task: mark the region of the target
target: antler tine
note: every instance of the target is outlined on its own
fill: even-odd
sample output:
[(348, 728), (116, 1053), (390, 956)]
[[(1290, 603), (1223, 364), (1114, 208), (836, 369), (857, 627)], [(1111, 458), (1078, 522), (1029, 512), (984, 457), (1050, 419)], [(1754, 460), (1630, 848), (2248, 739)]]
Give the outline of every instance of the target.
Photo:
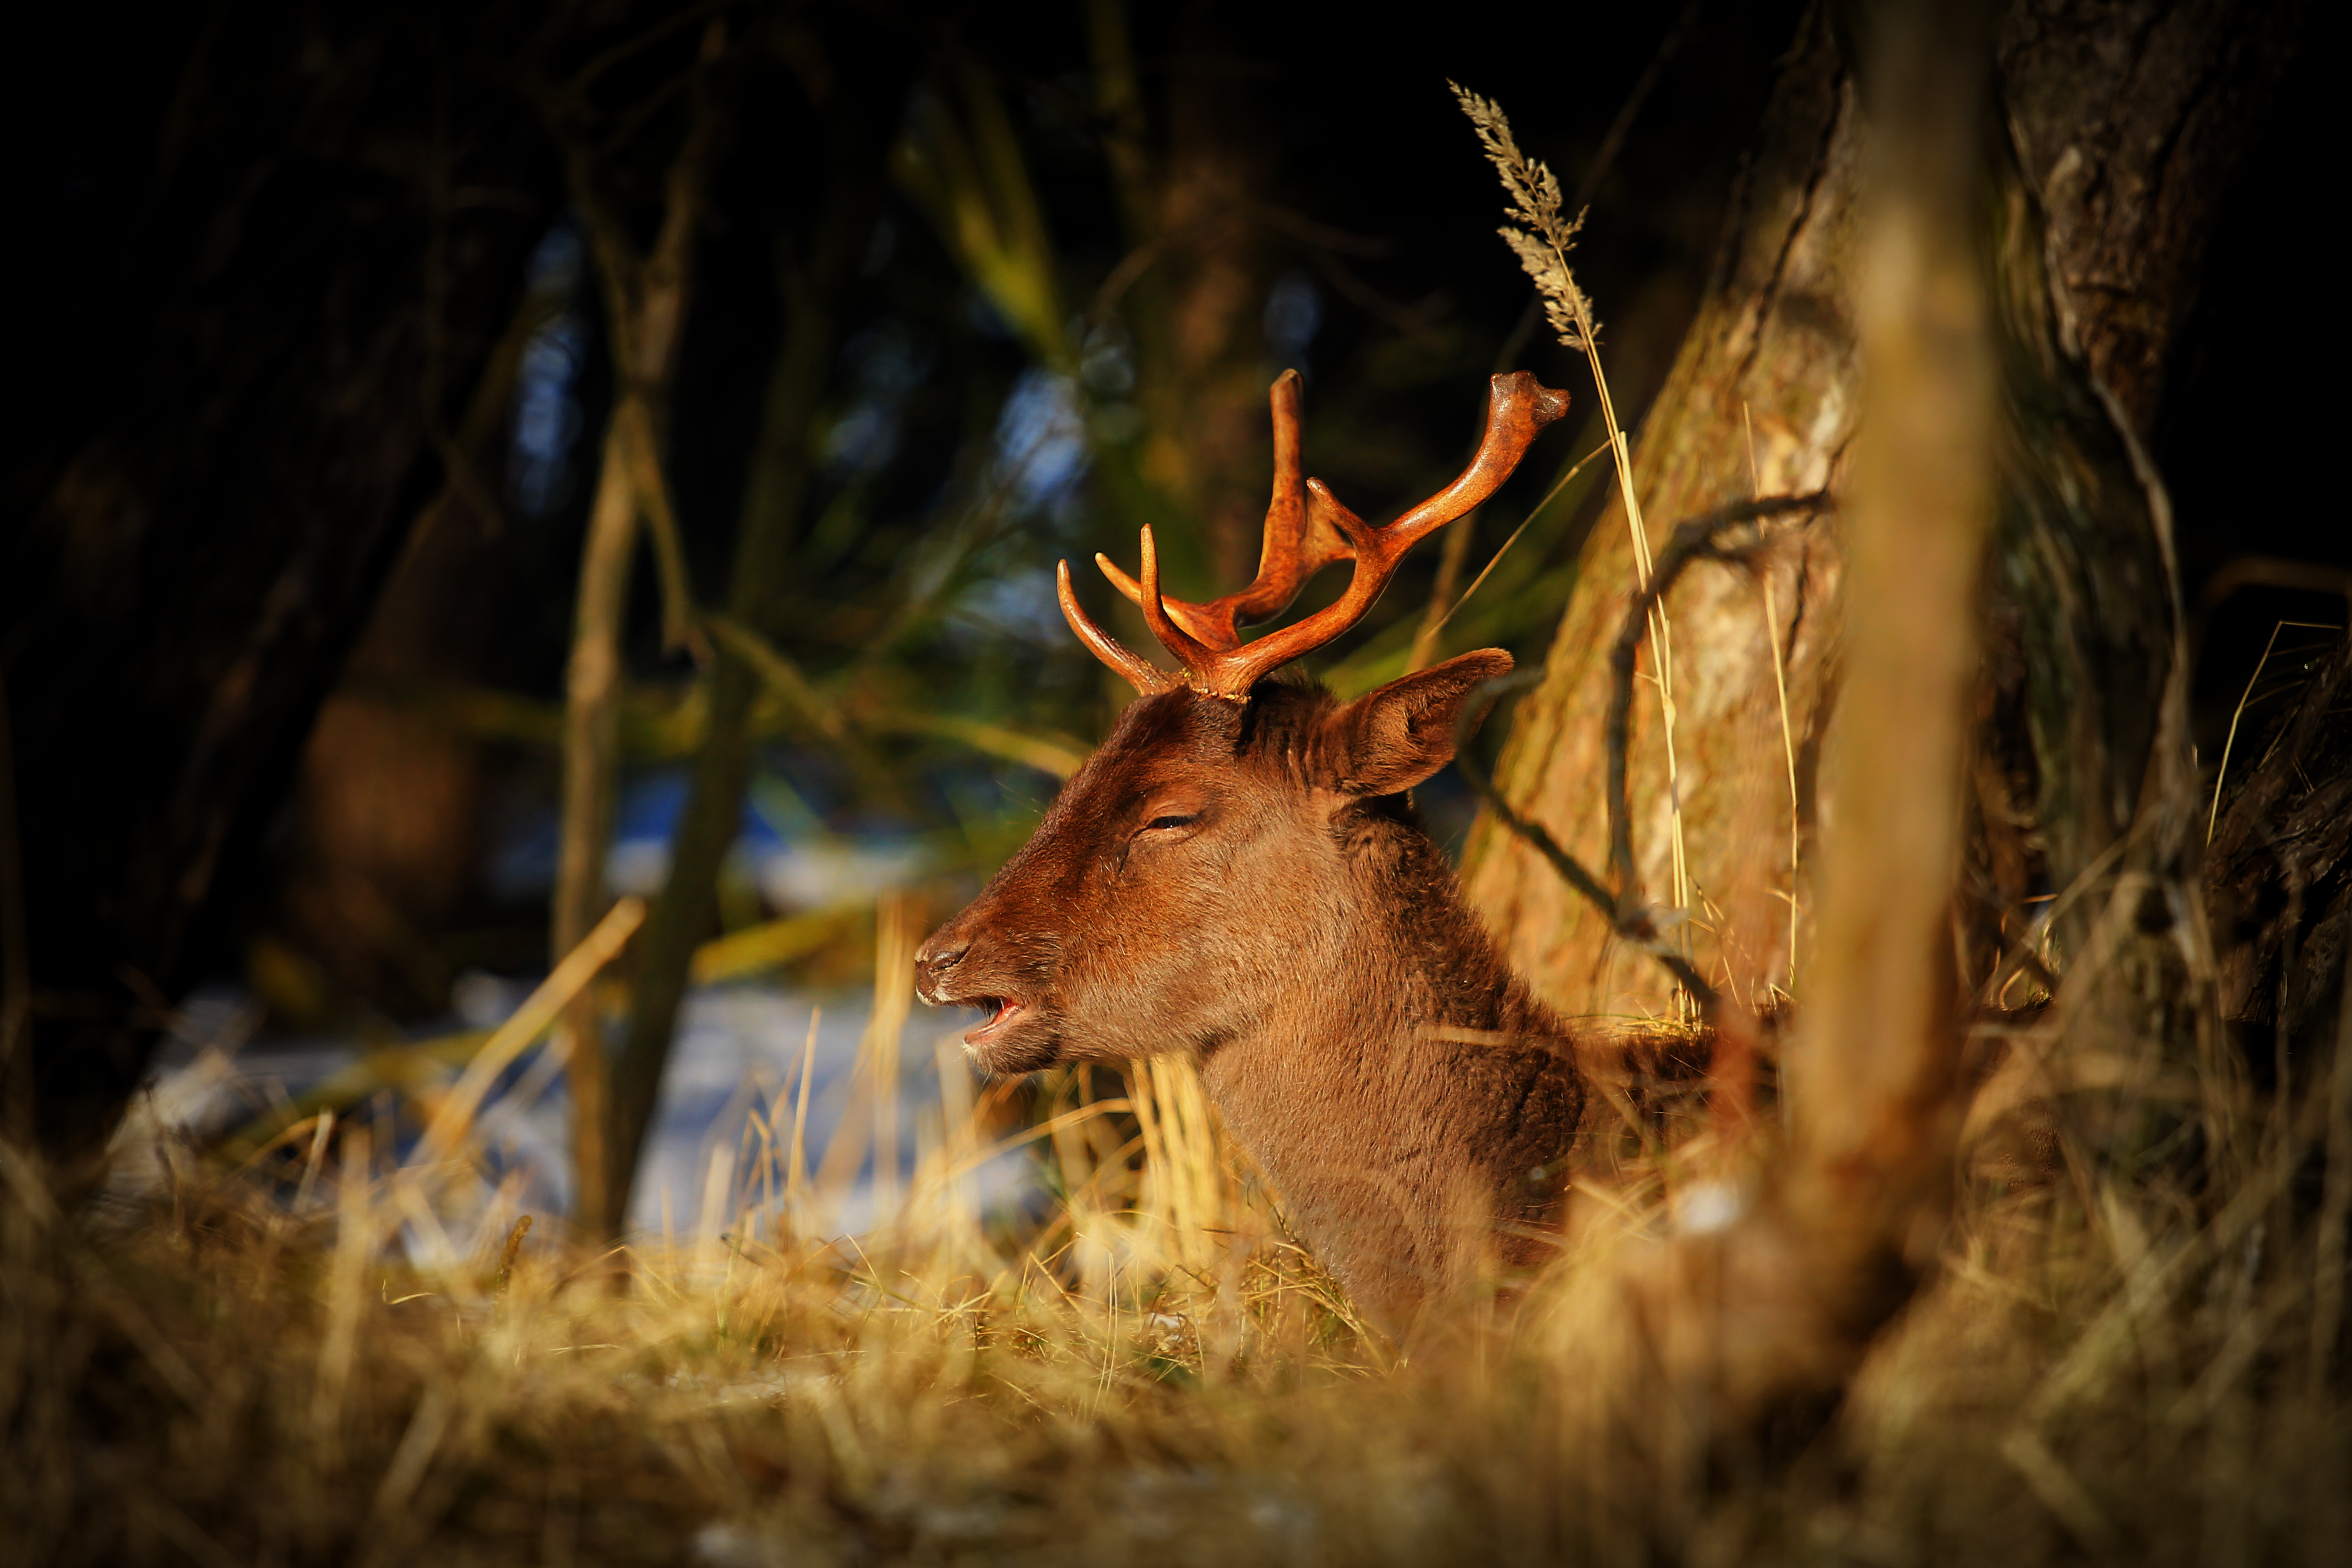
[[(1191, 637), (1212, 649), (1225, 653), (1241, 646), (1238, 626), (1270, 620), (1289, 607), (1308, 580), (1324, 567), (1352, 554), (1345, 540), (1318, 520), (1307, 504), (1300, 441), (1300, 398), (1303, 383), (1296, 370), (1286, 370), (1268, 388), (1274, 442), (1274, 487), (1264, 525), (1261, 558), (1255, 579), (1243, 590), (1201, 605), (1162, 595), (1167, 615)], [(1106, 577), (1139, 608), (1144, 604), (1141, 584), (1099, 553), (1096, 562)]]
[(1139, 605), (1148, 625), (1164, 647), (1185, 667), (1196, 689), (1208, 689), (1219, 658), (1231, 657), (1230, 651), (1214, 648), (1190, 635), (1169, 613), (1160, 588), (1159, 564), (1153, 531), (1148, 524), (1141, 527), (1139, 545), (1141, 574)]
[(1297, 370), (1286, 370), (1268, 389), (1275, 458), (1273, 489), (1264, 524), (1260, 563), (1255, 580), (1244, 590), (1216, 601), (1211, 609), (1226, 608), (1227, 624), (1256, 623), (1273, 619), (1288, 608), (1307, 583), (1321, 568), (1352, 554), (1350, 544), (1309, 507), (1301, 459), (1300, 402), (1303, 382)]
[(1487, 417), (1479, 447), (1462, 474), (1444, 490), (1413, 508), (1381, 531), (1383, 537), (1400, 541), (1393, 547), (1400, 555), (1421, 539), (1482, 505), (1513, 472), (1537, 434), (1568, 412), (1569, 394), (1541, 386), (1530, 372), (1491, 376)]
[(1537, 434), (1568, 410), (1568, 394), (1542, 387), (1529, 372), (1491, 377), (1488, 415), (1479, 447), (1465, 471), (1447, 488), (1383, 528), (1368, 527), (1318, 479), (1307, 483), (1309, 519), (1326, 523), (1348, 542), (1356, 563), (1348, 589), (1336, 603), (1234, 651), (1220, 655), (1213, 672), (1194, 674), (1195, 688), (1225, 697), (1244, 697), (1258, 679), (1283, 665), (1332, 641), (1354, 626), (1377, 602), (1405, 554), (1423, 538), (1482, 505), (1514, 470)]
[[(1382, 528), (1367, 526), (1318, 480), (1297, 480), (1297, 378), (1288, 372), (1270, 390), (1276, 431), (1276, 477), (1258, 576), (1247, 589), (1201, 606), (1160, 593), (1157, 554), (1150, 528), (1142, 530), (1142, 580), (1129, 577), (1101, 554), (1096, 560), (1108, 579), (1139, 606), (1155, 634), (1187, 669), (1185, 683), (1202, 694), (1238, 700), (1272, 670), (1335, 639), (1355, 626), (1379, 599), (1403, 557), (1417, 542), (1482, 505), (1514, 470), (1537, 434), (1568, 411), (1568, 394), (1542, 387), (1528, 372), (1492, 377), (1486, 423), (1477, 450), (1463, 473), (1444, 489)], [(1281, 613), (1317, 569), (1345, 557), (1356, 563), (1348, 587), (1338, 601), (1296, 623), (1244, 646), (1236, 624)], [(1090, 648), (1147, 692), (1174, 684), (1174, 678), (1144, 663), (1085, 620), (1071, 592), (1065, 563), (1059, 587), (1065, 614)]]
[(1179, 679), (1142, 659), (1097, 626), (1080, 606), (1075, 593), (1066, 559), (1057, 563), (1057, 598), (1066, 621), (1079, 639), (1100, 661), (1121, 675), (1147, 697), (1180, 684)]

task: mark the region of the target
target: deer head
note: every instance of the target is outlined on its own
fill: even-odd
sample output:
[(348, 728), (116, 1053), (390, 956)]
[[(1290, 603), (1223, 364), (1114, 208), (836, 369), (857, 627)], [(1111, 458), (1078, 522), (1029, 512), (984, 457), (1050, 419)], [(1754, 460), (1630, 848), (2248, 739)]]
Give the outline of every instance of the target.
[[(1282, 1191), (1296, 1223), (1372, 1321), (1410, 1334), (1433, 1300), (1483, 1273), (1483, 1259), (1532, 1263), (1564, 1200), (1564, 1163), (1591, 1097), (1559, 1047), (1560, 1025), (1508, 971), (1402, 794), (1451, 759), (1458, 714), (1477, 684), (1511, 668), (1502, 650), (1474, 651), (1344, 704), (1318, 687), (1268, 679), (1278, 667), (1338, 637), (1370, 610), (1412, 543), (1472, 510), (1497, 488), (1568, 399), (1522, 374), (1495, 377), (1480, 448), (1459, 479), (1384, 528), (1369, 527), (1299, 469), (1297, 375), (1273, 384), (1276, 476), (1258, 576), (1242, 592), (1200, 605), (1163, 595), (1151, 531), (1143, 530), (1138, 578), (1097, 560), (1181, 667), (1167, 672), (1125, 648), (1086, 616), (1062, 563), (1059, 601), (1077, 637), (1143, 693), (1058, 796), (1033, 837), (971, 904), (917, 953), (918, 992), (926, 1002), (978, 1004), (990, 1015), (964, 1038), (978, 1063), (1000, 1073), (1024, 1073), (1066, 1060), (1191, 1049), (1229, 1129)], [(1246, 645), (1239, 626), (1281, 615), (1317, 569), (1345, 558), (1354, 573), (1339, 602)]]
[[(1451, 760), (1456, 715), (1475, 687), (1512, 666), (1501, 649), (1469, 653), (1342, 704), (1319, 689), (1266, 679), (1279, 667), (1329, 642), (1362, 620), (1412, 544), (1480, 505), (1511, 473), (1537, 433), (1566, 410), (1567, 399), (1524, 373), (1493, 377), (1485, 435), (1467, 469), (1446, 489), (1384, 527), (1369, 526), (1299, 468), (1298, 376), (1286, 372), (1271, 388), (1276, 470), (1258, 574), (1248, 588), (1202, 605), (1163, 595), (1151, 529), (1142, 530), (1139, 577), (1096, 559), (1181, 667), (1168, 672), (1130, 652), (1094, 623), (1077, 603), (1066, 561), (1057, 574), (1060, 605), (1080, 640), (1143, 694), (1054, 803), (1034, 837), (969, 908), (930, 938), (917, 955), (918, 993), (926, 1003), (980, 1005), (990, 1016), (964, 1037), (976, 1061), (997, 1073), (1024, 1073), (1073, 1058), (1136, 1057), (1181, 1047), (1209, 1053), (1299, 1009), (1379, 1011), (1381, 997), (1331, 993), (1377, 990), (1416, 924), (1391, 906), (1437, 879), (1452, 910), (1451, 878), (1400, 797)], [(1247, 644), (1238, 626), (1281, 615), (1317, 570), (1352, 560), (1350, 584), (1337, 603)]]

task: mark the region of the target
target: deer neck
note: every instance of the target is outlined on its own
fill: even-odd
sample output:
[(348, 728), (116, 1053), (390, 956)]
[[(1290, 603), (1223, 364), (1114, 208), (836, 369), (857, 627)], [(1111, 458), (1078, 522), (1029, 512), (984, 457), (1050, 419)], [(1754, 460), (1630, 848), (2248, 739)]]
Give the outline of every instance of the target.
[(1484, 1255), (1511, 1262), (1528, 1248), (1494, 1227), (1545, 1223), (1559, 1194), (1559, 1155), (1572, 1139), (1583, 1089), (1559, 1050), (1560, 1023), (1509, 969), (1485, 927), (1464, 903), (1451, 869), (1435, 846), (1406, 821), (1381, 823), (1342, 854), (1341, 890), (1279, 1005), (1251, 1029), (1203, 1054), (1202, 1080), (1237, 1139), (1269, 1176), (1305, 1237), (1376, 1323), (1401, 1333), (1435, 1289), (1458, 1281)]

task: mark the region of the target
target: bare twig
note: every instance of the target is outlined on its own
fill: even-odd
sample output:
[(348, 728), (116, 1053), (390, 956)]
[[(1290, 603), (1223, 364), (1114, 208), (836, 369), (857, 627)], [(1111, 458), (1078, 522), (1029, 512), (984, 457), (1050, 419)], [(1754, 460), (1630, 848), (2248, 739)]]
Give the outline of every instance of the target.
[(579, 87), (540, 89), (542, 111), (565, 151), (568, 181), (604, 285), (617, 385), (605, 462), (618, 465), (635, 512), (648, 524), (662, 580), (665, 646), (708, 661), (709, 648), (698, 636), (676, 514), (660, 458), (668, 389), (686, 319), (695, 243), (704, 218), (706, 187), (717, 153), (723, 117), (713, 77), (727, 39), (722, 23), (709, 25), (697, 65), (684, 80), (691, 113), (686, 136), (665, 174), (663, 218), (652, 247), (640, 254), (624, 217), (606, 194), (600, 157), (583, 123), (588, 112)]
[(567, 91), (574, 95), (584, 93), (606, 71), (661, 40), (672, 33), (724, 8), (730, 0), (700, 0), (604, 50), (578, 69), (563, 85)]
[[(1515, 809), (1467, 755), (1469, 733), (1488, 705), (1477, 700), (1465, 705), (1456, 725), (1455, 764), (1465, 781), (1501, 824), (1537, 851), (1558, 874), (1603, 914), (1615, 936), (1654, 955), (1703, 1011), (1720, 1016), (1719, 996), (1687, 957), (1664, 945), (1652, 910), (1639, 899), (1627, 797), (1627, 736), (1635, 653), (1659, 600), (1693, 561), (1733, 559), (1739, 552), (1722, 544), (1720, 536), (1736, 526), (1798, 514), (1817, 515), (1833, 505), (1826, 491), (1740, 500), (1679, 523), (1658, 558), (1656, 571), (1631, 603), (1612, 656), (1612, 687), (1607, 733), (1609, 759), (1607, 795), (1612, 867), (1618, 884), (1614, 892), (1557, 842), (1547, 830)], [(1478, 689), (1491, 700), (1534, 683), (1540, 672), (1528, 671), (1486, 683)]]
[[(604, 288), (616, 391), (583, 557), (567, 687), (562, 815), (551, 945), (566, 952), (584, 940), (605, 898), (604, 862), (614, 808), (621, 676), (620, 636), (637, 520), (650, 522), (664, 583), (665, 632), (670, 646), (708, 649), (695, 639), (692, 598), (659, 458), (661, 425), (688, 307), (694, 242), (703, 221), (705, 189), (719, 142), (720, 112), (714, 77), (727, 41), (722, 22), (709, 23), (693, 76), (688, 131), (666, 175), (662, 222), (653, 248), (641, 255), (605, 189), (604, 170), (587, 130), (586, 79), (534, 88), (544, 117), (565, 155), (568, 181)], [(610, 1228), (626, 1194), (613, 1193), (609, 1070), (593, 1007), (577, 999), (564, 1016), (571, 1054), (579, 1219), (593, 1231)]]
[(829, 737), (838, 740), (845, 732), (840, 710), (819, 693), (799, 665), (755, 628), (726, 612), (711, 612), (703, 618), (704, 626), (728, 654), (743, 661), (765, 687), (775, 692), (799, 711), (804, 721)]
[[(1797, 982), (1800, 915), (1799, 886), (1801, 816), (1796, 754), (1773, 578), (1769, 568), (1760, 573), (1766, 640), (1771, 657), (1780, 716), (1790, 802), (1790, 881), (1788, 902), (1787, 993), (1792, 994)], [(1749, 405), (1743, 399), (1742, 413), (1750, 476), (1750, 495), (1759, 497), (1762, 493)]]
[(1570, 205), (1580, 212), (1597, 195), (1599, 185), (1622, 149), (1633, 124), (1669, 64), (1692, 34), (1701, 5), (1701, 0), (1686, 0), (1629, 92), (1581, 177)]
[(1612, 892), (1543, 827), (1513, 808), (1467, 752), (1471, 734), (1494, 700), (1533, 685), (1542, 678), (1540, 670), (1529, 670), (1482, 683), (1464, 705), (1456, 719), (1454, 764), (1466, 784), (1506, 828), (1534, 848), (1563, 879), (1599, 910), (1619, 938), (1653, 955), (1702, 1008), (1713, 1010), (1718, 996), (1685, 957), (1663, 944), (1645, 910), (1634, 908), (1629, 920), (1621, 913), (1628, 902)]
[(877, 731), (933, 736), (956, 742), (971, 750), (1031, 767), (1059, 779), (1068, 779), (1083, 765), (1089, 752), (1082, 742), (1064, 736), (1034, 733), (956, 714), (907, 710), (880, 709), (860, 716), (865, 727)]
[(632, 398), (614, 413), (624, 440), (620, 447), (655, 553), (662, 597), (664, 647), (670, 651), (687, 651), (698, 665), (708, 668), (714, 655), (698, 618), (674, 503), (660, 460), (658, 441), (646, 401)]
[(709, 719), (695, 758), (688, 803), (673, 835), (668, 876), (654, 905), (633, 967), (633, 1011), (614, 1072), (612, 1177), (618, 1197), (634, 1179), (698, 945), (705, 937), (722, 866), (737, 834), (754, 763), (751, 733), (756, 700), (763, 689), (779, 689), (809, 719), (835, 740), (843, 739), (841, 718), (773, 643), (784, 626), (780, 610), (793, 567), (793, 546), (811, 472), (812, 441), (841, 327), (841, 300), (875, 224), (886, 142), (866, 120), (858, 101), (842, 97), (826, 108), (824, 195), (813, 245), (805, 255), (780, 251), (776, 278), (785, 325), (761, 405), (760, 434), (741, 501), (724, 622), (708, 621), (721, 647), (706, 687)]
[[(561, 823), (551, 945), (557, 952), (569, 952), (587, 938), (604, 897), (604, 857), (612, 828), (619, 749), (620, 628), (626, 595), (634, 533), (634, 510), (617, 463), (608, 455), (592, 510), (575, 606), (573, 641), (567, 674), (562, 775)], [(583, 999), (566, 1016), (580, 1216), (597, 1226), (604, 1210), (609, 1070), (594, 1008)]]
[(1628, 733), (1636, 655), (1645, 629), (1655, 630), (1654, 613), (1665, 593), (1691, 563), (1701, 559), (1731, 560), (1739, 552), (1724, 547), (1719, 539), (1726, 531), (1743, 524), (1795, 514), (1820, 514), (1833, 504), (1825, 490), (1799, 495), (1760, 498), (1734, 502), (1676, 524), (1646, 584), (1633, 595), (1610, 658), (1613, 686), (1606, 721), (1608, 756), (1608, 803), (1612, 868), (1618, 879), (1620, 900), (1629, 903), (1635, 900), (1637, 884), (1627, 792)]

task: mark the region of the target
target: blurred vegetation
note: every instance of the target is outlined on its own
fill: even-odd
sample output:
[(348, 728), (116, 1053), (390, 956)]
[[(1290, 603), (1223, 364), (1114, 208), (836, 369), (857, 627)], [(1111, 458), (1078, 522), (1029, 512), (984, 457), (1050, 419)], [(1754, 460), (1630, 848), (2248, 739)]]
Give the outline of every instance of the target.
[[(1638, 418), (1697, 295), (1739, 153), (1794, 8), (1581, 21), (1576, 92), (1549, 85), (1522, 39), (1472, 17), (1433, 19), (1419, 44), (1208, 5), (1167, 14), (1078, 0), (979, 25), (957, 10), (815, 4), (358, 10), (333, 20), (257, 15), (235, 34), (177, 34), (180, 120), (130, 119), (76, 158), (122, 201), (152, 178), (135, 149), (142, 133), (225, 189), (269, 148), (259, 115), (229, 157), (216, 137), (243, 78), (333, 60), (347, 79), (315, 89), (346, 158), (415, 222), (382, 257), (410, 289), (411, 384), (369, 395), (423, 404), (405, 528), (386, 518), (380, 593), (318, 609), (318, 669), (352, 652), (302, 752), (291, 811), (268, 826), (268, 760), (301, 731), (290, 700), (253, 743), (256, 780), (224, 807), (249, 824), (218, 885), (198, 884), (188, 948), (139, 965), (165, 994), (234, 967), (292, 1030), (403, 1025), (441, 1015), (463, 970), (530, 971), (578, 942), (615, 891), (605, 862), (616, 823), (670, 872), (622, 977), (631, 1001), (609, 1090), (579, 1058), (592, 1226), (610, 1224), (697, 952), (715, 938), (826, 912), (761, 887), (732, 851), (746, 806), (797, 844), (908, 846), (942, 906), (1001, 863), (1126, 694), (1069, 637), (1051, 600), (1055, 561), (1080, 566), (1083, 595), (1131, 639), (1140, 622), (1083, 567), (1097, 549), (1131, 563), (1138, 525), (1156, 524), (1175, 592), (1205, 596), (1250, 574), (1271, 468), (1266, 386), (1286, 367), (1307, 374), (1308, 468), (1373, 517), (1439, 489), (1474, 445), (1487, 374), (1523, 365), (1589, 399), (1492, 235), (1492, 202), (1444, 83), (1449, 74), (1515, 94), (1528, 130), (1608, 220), (1585, 272), (1608, 299), (1622, 416)], [(1598, 490), (1597, 424), (1579, 413), (1489, 507), (1407, 568), (1373, 617), (1315, 671), (1348, 694), (1461, 647), (1498, 644), (1539, 658)], [(757, 938), (729, 950), (843, 977), (863, 950)], [(487, 877), (486, 865), (543, 838), (556, 810), (554, 864)], [(1449, 838), (1467, 825), (1459, 789), (1423, 792)], [(452, 304), (461, 265), (475, 266), (463, 355)], [(266, 597), (258, 562), (211, 597)], [(191, 389), (217, 422), (256, 416)], [(112, 1037), (132, 1058), (153, 1035), (129, 1024)]]
[[(1434, 75), (1307, 26), (1203, 11), (1143, 17), (1104, 3), (969, 29), (951, 19), (820, 6), (593, 13), (539, 37), (520, 69), (567, 178), (531, 263), (523, 353), (484, 373), (520, 418), (482, 475), (498, 503), (482, 548), (393, 583), (382, 627), (411, 595), (428, 619), (488, 575), (507, 584), (484, 649), (455, 674), (361, 657), (341, 698), (490, 749), (496, 774), (461, 810), (501, 789), (545, 801), (563, 731), (559, 682), (583, 536), (630, 379), (613, 323), (633, 296), (610, 279), (667, 223), (686, 223), (691, 259), (674, 287), (679, 342), (650, 404), (663, 458), (638, 507), (649, 542), (614, 629), (625, 673), (612, 722), (625, 769), (699, 769), (688, 817), (732, 825), (730, 772), (800, 794), (823, 828), (917, 836), (936, 874), (967, 884), (999, 862), (1123, 696), (1066, 634), (1050, 600), (1055, 560), (1131, 559), (1138, 523), (1158, 523), (1176, 591), (1204, 595), (1248, 575), (1270, 467), (1265, 386), (1286, 366), (1308, 373), (1308, 463), (1367, 512), (1408, 502), (1449, 479), (1474, 440), (1488, 371), (1526, 362), (1557, 383), (1573, 370), (1526, 321), (1527, 291), (1493, 247), (1471, 143)], [(1655, 382), (1696, 286), (1748, 106), (1761, 100), (1769, 19), (1721, 19), (1702, 33), (1625, 21), (1584, 46), (1599, 59), (1573, 105), (1536, 93), (1533, 132), (1571, 169), (1591, 162), (1601, 208), (1628, 218), (1588, 265), (1622, 300), (1617, 362), (1637, 401)], [(1562, 601), (1597, 468), (1554, 484), (1596, 441), (1590, 430), (1551, 441), (1450, 552), (1413, 562), (1369, 626), (1318, 672), (1349, 692), (1402, 670), (1443, 572), (1455, 595), (1523, 521), (1511, 558), (1444, 626), (1444, 650), (1497, 643), (1537, 655)], [(359, 1001), (410, 1012), (439, 998), (318, 949), (335, 901), (313, 900), (280, 929)], [(424, 946), (526, 963), (527, 938), (488, 943), (481, 921), (514, 918), (476, 899), (413, 912)], [(1465, 26), (1442, 46), (1468, 77), (1525, 74), (1494, 41)], [(678, 918), (708, 935), (717, 856), (706, 847)], [(1364, 112), (1364, 67), (1401, 88), (1402, 111)], [(302, 847), (325, 862), (365, 858), (325, 824)], [(1717, 86), (1734, 94), (1700, 121), (1674, 111)], [(1612, 116), (1640, 110), (1645, 136), (1611, 140)], [(1678, 160), (1667, 198), (1631, 189)]]

